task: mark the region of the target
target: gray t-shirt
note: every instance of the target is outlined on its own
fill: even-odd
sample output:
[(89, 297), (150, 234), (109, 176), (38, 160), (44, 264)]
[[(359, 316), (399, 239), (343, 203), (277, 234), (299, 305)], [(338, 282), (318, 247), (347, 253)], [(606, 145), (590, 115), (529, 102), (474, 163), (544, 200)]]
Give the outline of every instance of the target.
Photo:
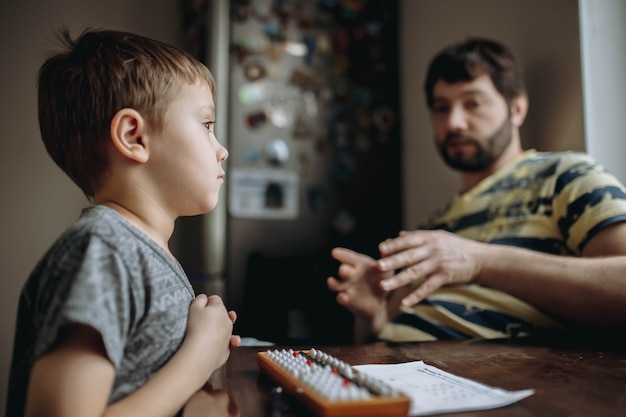
[(141, 386), (171, 358), (182, 342), (186, 329), (188, 309), (194, 296), (194, 292), (181, 266), (150, 238), (125, 220), (115, 211), (103, 206), (95, 206), (85, 209), (78, 220), (57, 240), (37, 265), (24, 287), (20, 296), (7, 403), (7, 416), (22, 416), (30, 373), (34, 362), (49, 350), (56, 341), (63, 326), (72, 323), (86, 324), (96, 329), (101, 335), (109, 358), (115, 367), (116, 375), (109, 402), (123, 398)]

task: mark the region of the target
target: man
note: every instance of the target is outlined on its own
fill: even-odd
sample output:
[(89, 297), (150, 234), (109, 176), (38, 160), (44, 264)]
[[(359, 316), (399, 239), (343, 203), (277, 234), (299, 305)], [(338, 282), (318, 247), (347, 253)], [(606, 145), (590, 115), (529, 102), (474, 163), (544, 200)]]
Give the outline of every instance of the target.
[(461, 176), (462, 189), (447, 206), (424, 221), (416, 231), (405, 231), (379, 245), (381, 258), (376, 260), (345, 248), (335, 248), (331, 255), (341, 263), (336, 277), (328, 277), (328, 287), (337, 293), (337, 301), (355, 314), (355, 342), (362, 342), (373, 336), (392, 341), (414, 341), (459, 338), (485, 338), (512, 337), (557, 329), (568, 332), (626, 326), (626, 195), (623, 185), (582, 152), (543, 153), (522, 150), (519, 129), (527, 115), (528, 99), (522, 77), (512, 54), (502, 44), (484, 39), (470, 39), (445, 49), (432, 60), (426, 79), (425, 91), (435, 133), (435, 143), (444, 161)]

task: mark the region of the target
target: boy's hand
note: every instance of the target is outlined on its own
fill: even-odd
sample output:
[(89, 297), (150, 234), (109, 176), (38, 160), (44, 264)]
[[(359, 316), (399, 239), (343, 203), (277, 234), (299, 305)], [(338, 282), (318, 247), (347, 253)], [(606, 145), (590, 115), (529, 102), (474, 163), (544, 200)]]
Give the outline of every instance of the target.
[[(241, 343), (241, 337), (238, 335), (231, 335), (230, 340), (230, 347), (238, 347)], [(236, 312), (233, 310), (229, 310), (228, 313), (230, 319), (233, 324), (236, 322), (237, 316)]]
[(227, 311), (221, 298), (216, 295), (208, 296), (200, 293), (192, 302), (190, 306), (185, 342), (193, 345), (200, 355), (211, 360), (199, 361), (199, 366), (206, 366), (207, 379), (214, 370), (224, 364), (228, 359), (231, 347), (237, 347), (241, 341), (240, 336), (232, 335), (233, 325), (236, 319), (236, 313), (232, 311)]

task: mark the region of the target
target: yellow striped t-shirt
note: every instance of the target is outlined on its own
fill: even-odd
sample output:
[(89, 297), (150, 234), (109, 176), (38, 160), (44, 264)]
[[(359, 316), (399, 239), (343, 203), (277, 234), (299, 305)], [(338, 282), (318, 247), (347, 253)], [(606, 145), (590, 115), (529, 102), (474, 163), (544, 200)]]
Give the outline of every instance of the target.
[[(587, 241), (602, 229), (617, 222), (626, 221), (626, 190), (620, 182), (589, 156), (578, 152), (543, 153), (530, 150), (523, 153), (514, 163), (490, 176), (467, 192), (455, 196), (446, 207), (432, 215), (419, 225), (419, 229), (442, 229), (466, 238), (482, 242), (520, 247), (547, 253), (568, 256), (579, 256)], [(380, 339), (396, 341), (412, 341), (475, 337), (486, 338), (513, 337), (531, 334), (542, 329), (566, 329), (566, 325), (525, 302), (500, 291), (472, 284), (442, 288), (417, 305), (405, 309), (387, 324), (379, 335)]]

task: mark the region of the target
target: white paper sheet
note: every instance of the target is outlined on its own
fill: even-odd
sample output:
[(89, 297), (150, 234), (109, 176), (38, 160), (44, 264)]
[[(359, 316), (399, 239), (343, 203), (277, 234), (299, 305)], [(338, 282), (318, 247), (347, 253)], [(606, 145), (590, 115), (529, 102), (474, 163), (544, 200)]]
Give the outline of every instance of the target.
[(454, 375), (427, 364), (422, 361), (395, 364), (379, 364), (354, 366), (354, 369), (380, 379), (411, 398), (410, 416), (420, 416), (451, 412), (493, 409), (514, 403), (533, 394), (535, 390), (508, 391), (478, 383), (474, 381)]

